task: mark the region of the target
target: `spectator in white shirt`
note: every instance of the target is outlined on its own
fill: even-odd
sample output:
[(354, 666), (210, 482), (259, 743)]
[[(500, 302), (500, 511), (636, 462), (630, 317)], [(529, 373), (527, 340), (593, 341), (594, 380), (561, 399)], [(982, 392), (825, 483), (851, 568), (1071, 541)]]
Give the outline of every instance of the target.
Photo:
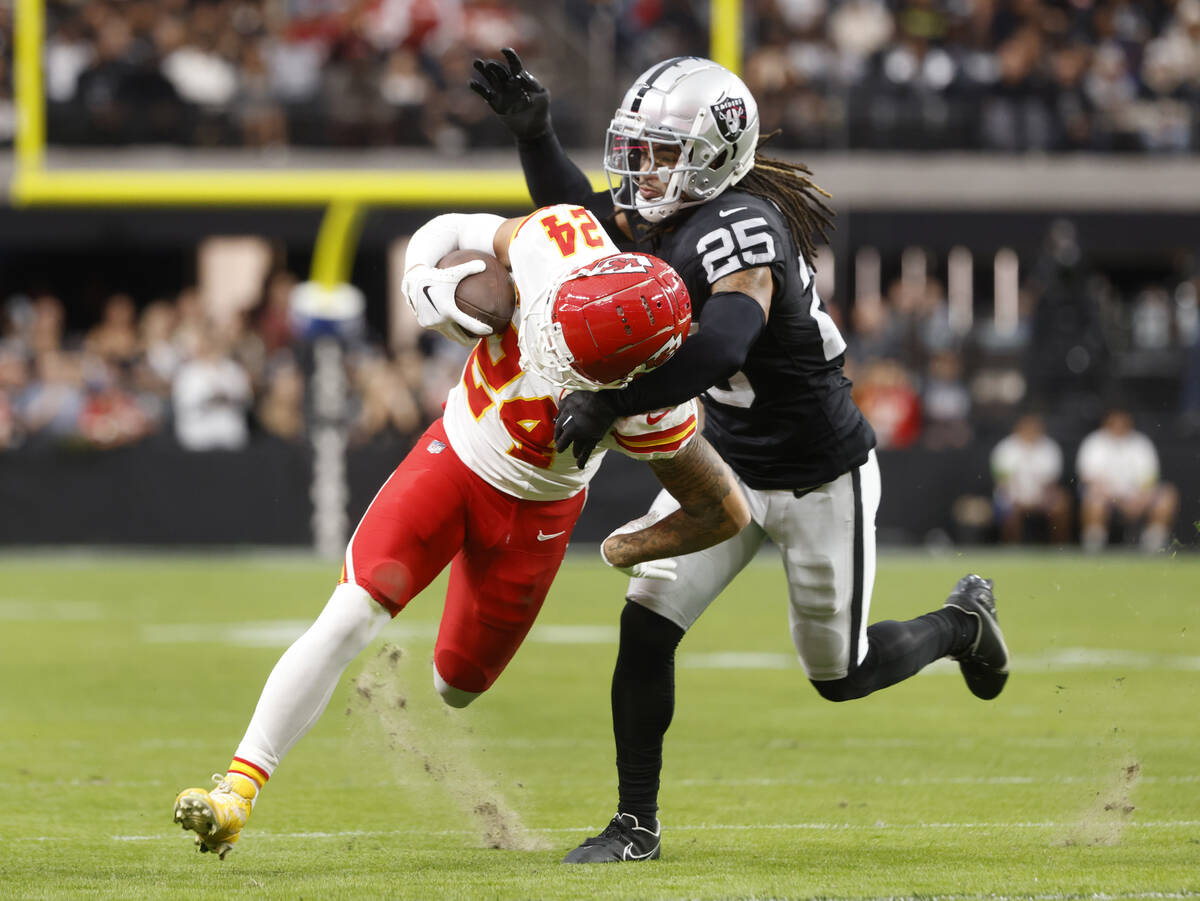
[(1160, 480), (1159, 461), (1155, 447), (1147, 436), (1135, 430), (1132, 416), (1124, 409), (1112, 409), (1106, 415), (1101, 427), (1086, 437), (1078, 452), (1076, 468), (1081, 490), (1081, 537), (1085, 551), (1100, 551), (1107, 543), (1113, 515), (1118, 513), (1125, 529), (1141, 529), (1140, 538), (1142, 548), (1149, 552), (1157, 551), (1166, 544), (1178, 510), (1178, 493), (1174, 485)]
[(992, 451), (990, 460), (995, 489), (994, 494), (996, 517), (1001, 539), (1006, 542), (1021, 542), (1025, 536), (1027, 523), (1042, 521), (1046, 524), (1050, 540), (1055, 544), (1069, 540), (1071, 524), (1071, 505), (1068, 493), (1060, 483), (1063, 465), (1062, 452), (1057, 442), (1046, 434), (1043, 419), (1035, 414), (1026, 414), (1019, 419), (1010, 435), (1001, 440)]
[(248, 411), (252, 402), (252, 391), (250, 381), (244, 369), (233, 360), (211, 329), (198, 332), (195, 355), (180, 366), (173, 380), (172, 395), (176, 436), (183, 447), (189, 450), (237, 450), (248, 444)]

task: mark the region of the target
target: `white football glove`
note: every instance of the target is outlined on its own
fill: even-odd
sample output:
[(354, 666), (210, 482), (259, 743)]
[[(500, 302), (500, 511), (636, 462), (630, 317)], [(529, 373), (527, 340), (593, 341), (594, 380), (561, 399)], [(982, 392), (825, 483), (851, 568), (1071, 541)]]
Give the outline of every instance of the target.
[[(633, 578), (639, 578), (672, 581), (677, 579), (675, 558), (655, 559), (627, 566), (617, 566), (608, 559), (602, 542), (600, 553), (605, 563)], [(653, 511), (614, 530), (605, 540), (618, 535), (631, 533), (650, 527), (666, 514), (653, 512)]]
[(483, 271), (486, 267), (483, 260), (473, 260), (444, 269), (419, 264), (409, 269), (402, 281), (402, 291), (420, 326), (436, 330), (462, 343), (473, 343), (474, 339), (491, 334), (492, 330), (484, 323), (460, 310), (455, 301), (455, 294), (458, 284), (463, 278)]

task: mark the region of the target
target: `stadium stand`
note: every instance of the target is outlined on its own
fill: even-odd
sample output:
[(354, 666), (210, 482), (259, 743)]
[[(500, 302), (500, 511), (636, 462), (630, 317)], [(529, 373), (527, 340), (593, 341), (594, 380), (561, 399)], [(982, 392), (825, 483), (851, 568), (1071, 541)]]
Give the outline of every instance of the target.
[[(200, 146), (422, 146), (453, 154), (483, 146), (507, 146), (507, 136), (464, 89), (473, 56), (513, 45), (554, 85), (559, 134), (572, 145), (593, 136), (594, 111), (611, 109), (616, 87), (657, 58), (708, 51), (704, 4), (651, 0), (623, 3), (378, 2), (285, 4), (274, 0), (196, 0), (108, 2), (49, 1), (46, 58), (51, 140), (57, 144), (116, 145), (145, 142)], [(1040, 151), (1187, 152), (1200, 147), (1200, 0), (1021, 2), (905, 0), (760, 0), (747, 4), (745, 73), (762, 111), (764, 130), (783, 129), (779, 145), (800, 148)]]

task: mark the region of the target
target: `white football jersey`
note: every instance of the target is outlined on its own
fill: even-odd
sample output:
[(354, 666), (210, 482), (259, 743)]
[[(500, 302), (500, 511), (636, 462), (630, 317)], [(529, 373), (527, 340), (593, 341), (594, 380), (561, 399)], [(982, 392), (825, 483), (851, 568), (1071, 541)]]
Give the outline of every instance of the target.
[(1062, 454), (1059, 445), (1052, 439), (1044, 435), (1032, 443), (1016, 435), (1010, 435), (1000, 441), (993, 450), (990, 459), (994, 478), (1004, 486), (997, 491), (1012, 503), (1035, 505), (1044, 500), (1048, 486), (1056, 484), (1062, 472)]
[[(619, 419), (580, 471), (571, 453), (555, 454), (553, 436), (558, 402), (567, 392), (521, 366), (518, 336), (521, 302), (511, 325), (501, 334), (481, 338), (465, 364), (461, 381), (450, 391), (443, 418), (453, 450), (476, 474), (501, 491), (520, 498), (549, 501), (567, 498), (582, 490), (600, 467), (604, 449), (613, 449), (639, 460), (673, 456), (692, 439), (698, 429), (695, 400), (671, 408)], [(532, 213), (515, 231), (509, 251), (511, 268), (519, 297), (527, 306), (542, 299), (568, 272), (619, 251), (592, 215), (582, 208), (559, 204)]]
[(1095, 482), (1111, 495), (1119, 498), (1132, 497), (1154, 486), (1159, 481), (1160, 465), (1154, 444), (1145, 434), (1135, 431), (1122, 435), (1115, 435), (1102, 428), (1085, 437), (1077, 453), (1076, 472), (1081, 482)]

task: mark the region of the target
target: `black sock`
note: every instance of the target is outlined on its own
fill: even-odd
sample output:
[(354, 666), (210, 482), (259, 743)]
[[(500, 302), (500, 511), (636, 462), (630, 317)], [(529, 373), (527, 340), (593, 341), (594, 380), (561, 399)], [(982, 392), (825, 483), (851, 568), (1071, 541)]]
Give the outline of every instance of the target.
[(662, 766), (663, 738), (672, 719), (674, 704), (674, 652), (685, 631), (663, 617), (629, 601), (622, 612), (619, 651), (612, 682), (612, 710), (619, 782), (619, 811), (637, 816), (640, 822), (648, 825), (657, 819), (657, 797)]
[(978, 618), (956, 607), (943, 607), (925, 616), (930, 617), (937, 616), (948, 622), (953, 632), (953, 639), (947, 654), (953, 656), (958, 656), (966, 652), (974, 641), (980, 626)]
[(873, 624), (867, 628), (868, 651), (862, 663), (843, 679), (813, 682), (819, 693), (830, 700), (840, 701), (859, 698), (908, 678), (930, 663), (947, 655), (962, 653), (974, 638), (974, 618), (955, 608), (943, 608), (904, 622), (887, 620)]

